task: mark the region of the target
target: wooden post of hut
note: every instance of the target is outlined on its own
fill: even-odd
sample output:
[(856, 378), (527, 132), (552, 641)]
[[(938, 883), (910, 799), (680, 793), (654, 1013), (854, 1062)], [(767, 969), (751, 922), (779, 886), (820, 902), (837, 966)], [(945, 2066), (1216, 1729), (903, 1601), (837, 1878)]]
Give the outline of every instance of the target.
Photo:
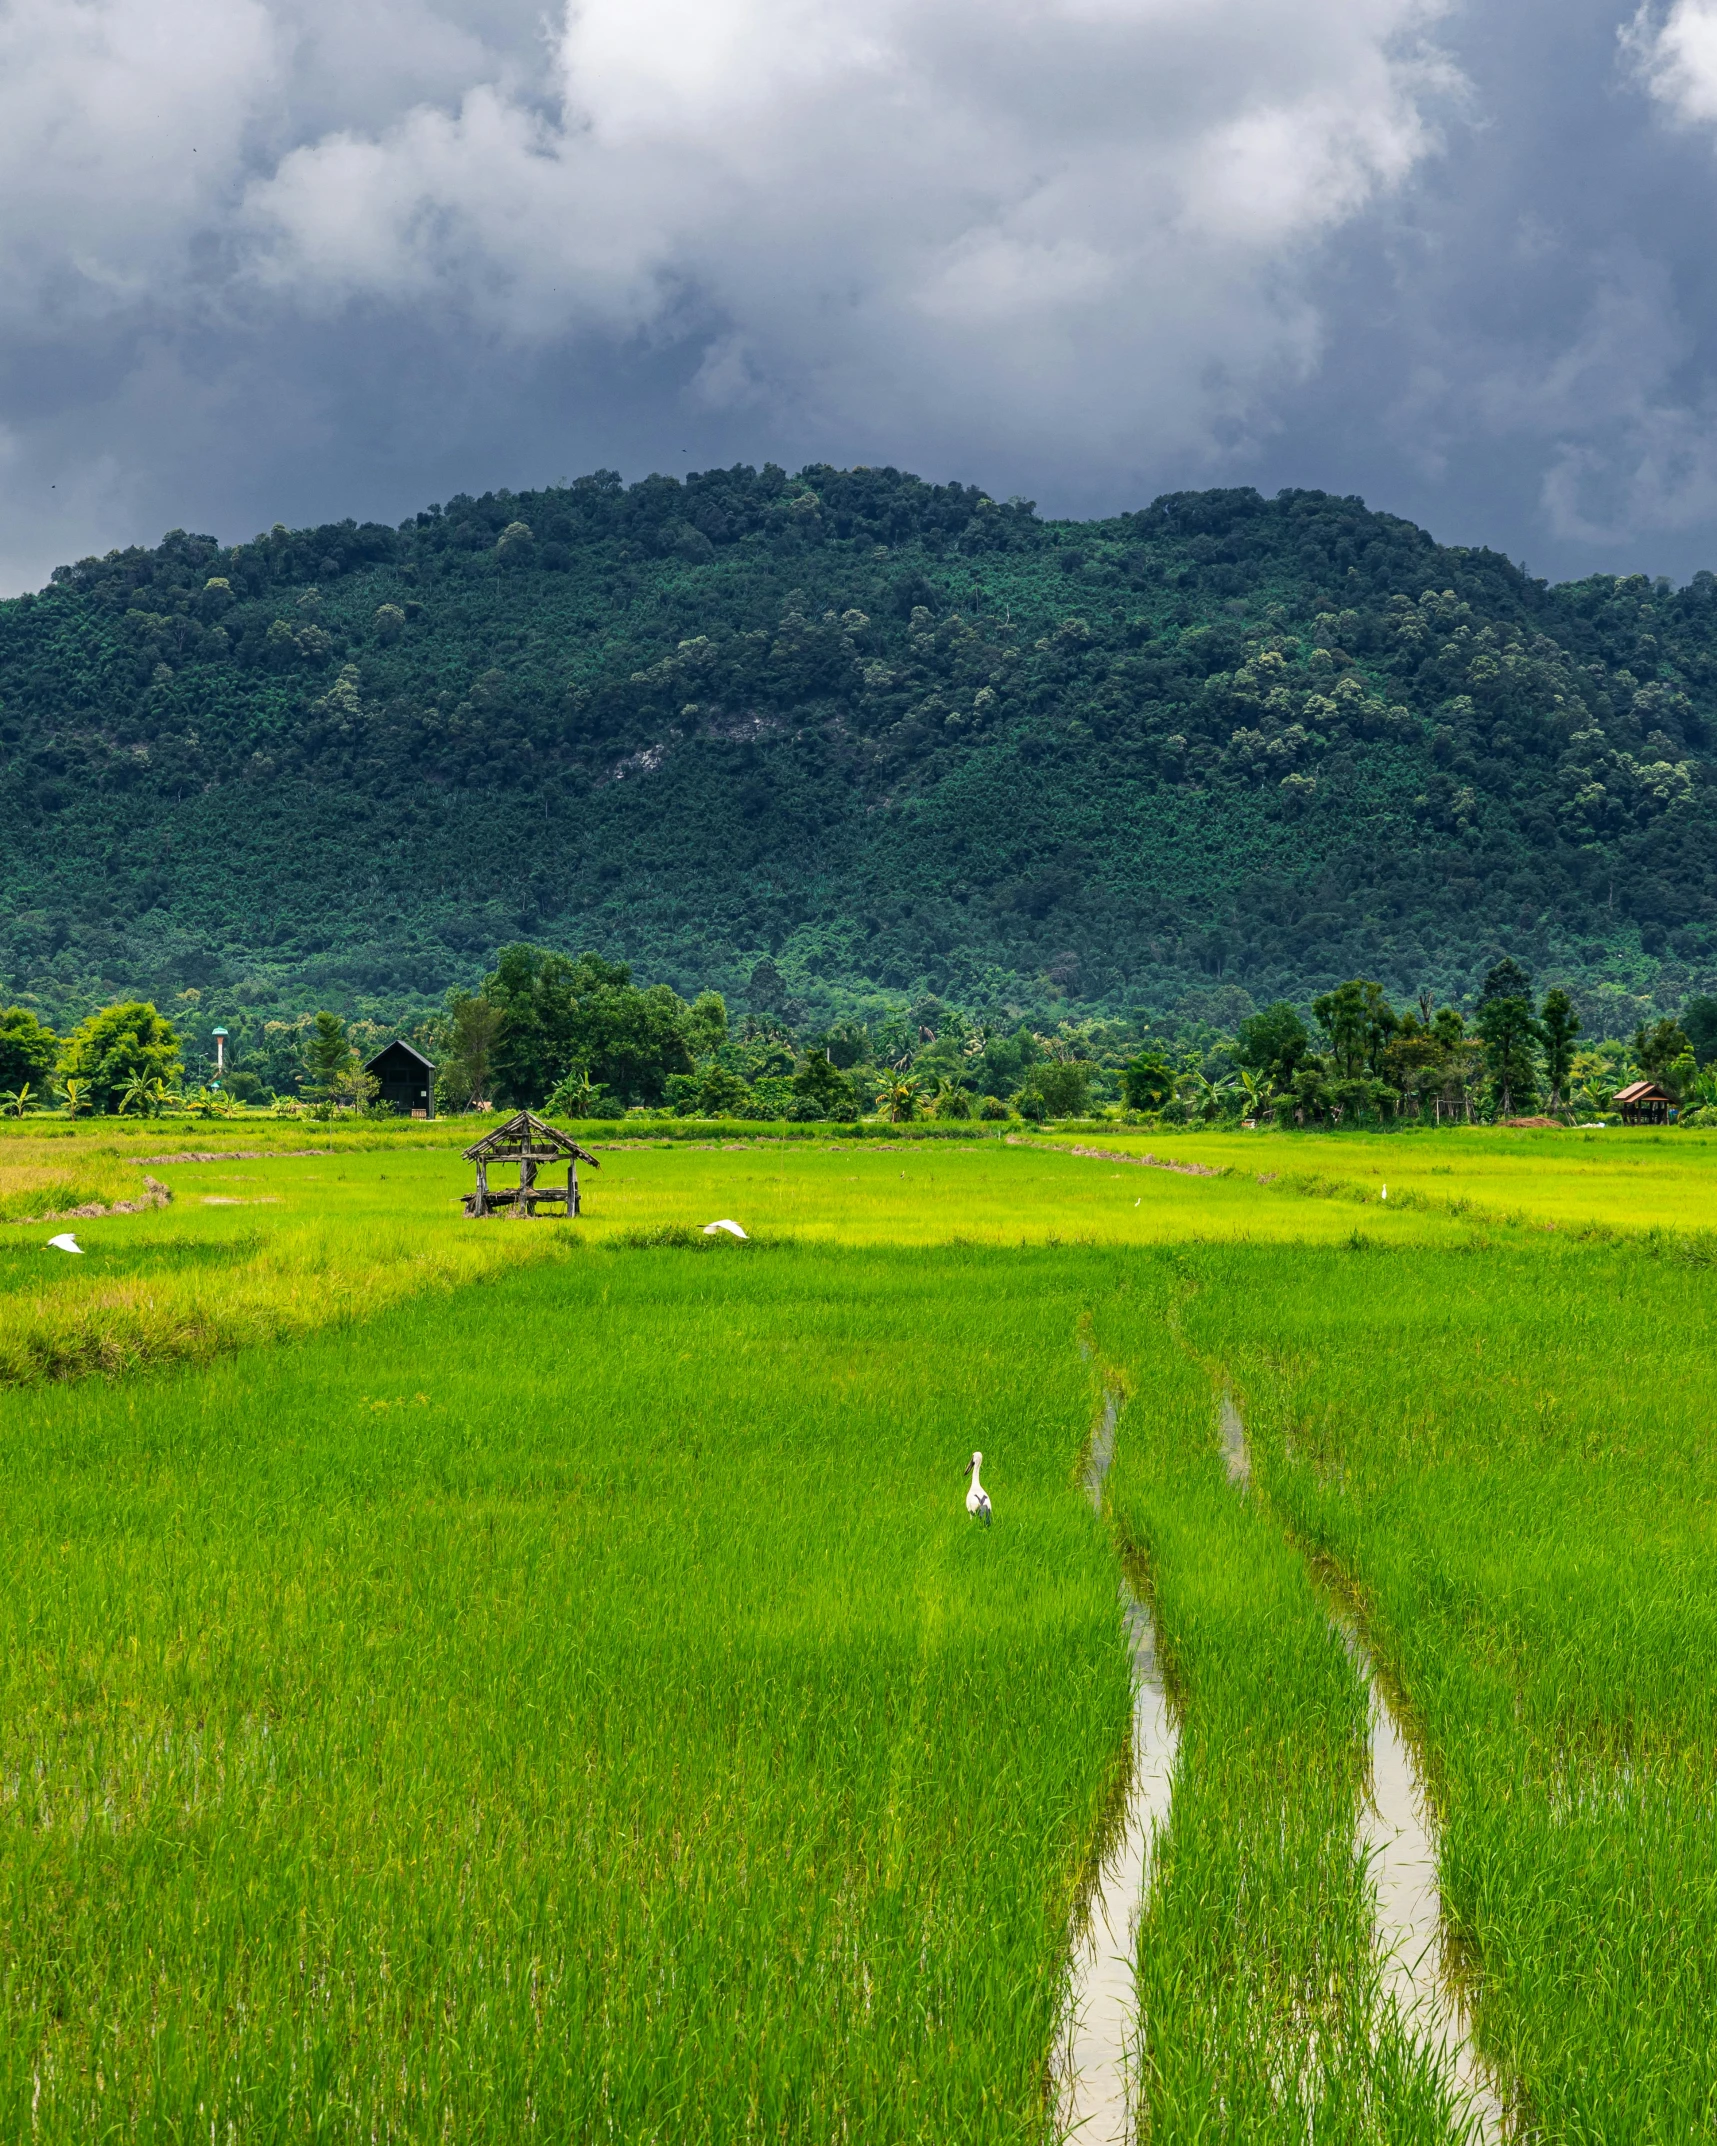
[[(464, 1198), (465, 1215), (476, 1218), (503, 1211), (533, 1219), (542, 1205), (561, 1203), (568, 1218), (579, 1215), (581, 1204), (577, 1173), (579, 1160), (600, 1168), (599, 1159), (553, 1126), (528, 1111), (521, 1111), (464, 1151), (464, 1158), (475, 1165), (476, 1189)], [(513, 1164), (519, 1171), (518, 1187), (490, 1187), (487, 1177), (490, 1164)], [(537, 1169), (561, 1160), (567, 1164), (566, 1185), (538, 1185)]]

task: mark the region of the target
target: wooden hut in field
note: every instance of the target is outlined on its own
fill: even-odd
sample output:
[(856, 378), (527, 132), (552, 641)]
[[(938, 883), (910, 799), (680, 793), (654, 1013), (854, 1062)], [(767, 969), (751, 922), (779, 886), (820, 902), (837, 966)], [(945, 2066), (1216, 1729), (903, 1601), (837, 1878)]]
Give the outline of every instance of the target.
[(400, 1114), (433, 1118), (435, 1114), (433, 1087), (434, 1067), (431, 1060), (407, 1042), (397, 1039), (365, 1062), (364, 1071), (378, 1081), (377, 1103)]
[[(476, 1167), (476, 1190), (464, 1197), (464, 1213), (473, 1218), (503, 1211), (534, 1218), (540, 1205), (564, 1203), (563, 1212), (570, 1218), (581, 1212), (577, 1168), (580, 1160), (599, 1168), (598, 1160), (568, 1136), (528, 1111), (519, 1112), (462, 1152)], [(516, 1165), (520, 1176), (517, 1187), (490, 1187), (488, 1169), (497, 1165)], [(568, 1174), (564, 1185), (538, 1185), (536, 1175), (539, 1168), (565, 1160)]]
[(1667, 1125), (1671, 1110), (1678, 1108), (1676, 1098), (1658, 1084), (1642, 1079), (1619, 1090), (1614, 1099), (1625, 1124), (1648, 1124)]

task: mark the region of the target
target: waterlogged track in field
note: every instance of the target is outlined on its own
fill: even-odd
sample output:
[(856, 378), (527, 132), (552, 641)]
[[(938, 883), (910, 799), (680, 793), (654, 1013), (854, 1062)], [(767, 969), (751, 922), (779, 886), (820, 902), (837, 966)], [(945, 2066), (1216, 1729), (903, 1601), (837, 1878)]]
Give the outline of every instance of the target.
[[(1503, 2109), (1478, 2059), (1461, 1993), (1442, 1970), (1443, 1925), (1434, 1818), (1412, 1750), (1357, 1627), (1344, 1609), (1329, 1604), (1330, 1616), (1368, 1690), (1370, 1706), (1370, 1785), (1358, 1835), (1375, 1896), (1376, 1940), (1385, 1991), (1407, 2031), (1434, 2049), (1466, 2124), (1468, 2140), (1499, 2146), (1504, 2134)], [(1244, 1426), (1230, 1394), (1222, 1396), (1220, 1416), (1221, 1444), (1228, 1481), (1243, 1492), (1250, 1486), (1251, 1466)]]
[[(1169, 1814), (1177, 1740), (1158, 1664), (1150, 1612), (1123, 1576), (1120, 1592), (1132, 1666), (1133, 1699), (1128, 1779), (1120, 1822), (1100, 1863), (1073, 1932), (1068, 1990), (1057, 2064), (1057, 2116), (1059, 2133), (1086, 2146), (1128, 2146), (1135, 2134), (1135, 2102), (1130, 2066), (1137, 2039), (1138, 1997), (1133, 1960), (1153, 1836)], [(1094, 1508), (1101, 1510), (1103, 1486), (1114, 1451), (1119, 1400), (1111, 1387), (1092, 1440), (1084, 1481)]]

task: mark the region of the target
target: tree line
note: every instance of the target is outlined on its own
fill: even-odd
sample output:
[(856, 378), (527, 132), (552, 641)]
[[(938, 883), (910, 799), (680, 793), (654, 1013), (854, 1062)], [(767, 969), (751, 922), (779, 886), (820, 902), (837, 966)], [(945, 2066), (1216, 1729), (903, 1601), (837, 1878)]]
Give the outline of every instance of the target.
[[(1280, 1001), (1240, 1024), (1230, 1052), (1234, 1068), (1229, 1110), (1301, 1126), (1428, 1118), (1435, 1121), (1515, 1118), (1541, 1109), (1561, 1118), (1577, 1109), (1602, 1115), (1628, 1080), (1642, 1075), (1661, 1084), (1690, 1112), (1717, 1107), (1717, 1000), (1702, 996), (1689, 1000), (1680, 1019), (1665, 1017), (1639, 1029), (1631, 1042), (1580, 1048), (1581, 1017), (1567, 991), (1555, 986), (1536, 999), (1529, 974), (1510, 956), (1489, 968), (1471, 1019), (1452, 1006), (1434, 1007), (1429, 993), (1402, 1009), (1392, 1005), (1379, 983), (1356, 978), (1313, 1000), (1314, 1032), (1293, 1006)], [(1161, 1107), (1168, 1097), (1160, 1054), (1146, 1052), (1128, 1068), (1128, 1100), (1139, 1108)]]
[[(1717, 1122), (1717, 999), (1700, 995), (1622, 1040), (1583, 1045), (1580, 1011), (1559, 985), (1537, 995), (1527, 971), (1510, 956), (1488, 969), (1471, 1016), (1426, 994), (1399, 1007), (1376, 980), (1355, 977), (1300, 1008), (1283, 999), (1245, 1018), (1233, 1031), (1154, 1036), (1147, 1018), (1067, 1020), (1048, 1030), (976, 1014), (927, 995), (876, 1020), (806, 1026), (755, 1009), (735, 1019), (719, 992), (682, 995), (590, 950), (576, 956), (521, 941), (504, 947), (474, 989), (458, 988), (407, 1036), (433, 1063), (437, 1107), (445, 1112), (529, 1107), (589, 1119), (637, 1111), (758, 1120), (1062, 1120), (1117, 1111), (1163, 1123), (1268, 1122), (1303, 1128), (1607, 1113), (1624, 1083), (1643, 1074), (1668, 1089), (1687, 1123)], [(22, 1005), (0, 1012), (0, 1109), (18, 1114), (55, 1104), (75, 1115), (256, 1107), (323, 1112), (374, 1109), (378, 1085), (364, 1066), (398, 1031), (324, 1012), (257, 1024), (232, 1040), (232, 1061), (219, 1079), (207, 1062), (190, 1082), (180, 1033), (150, 1001), (127, 1000), (100, 1009), (61, 1039)], [(764, 962), (753, 975), (753, 998), (780, 1002), (780, 980)]]

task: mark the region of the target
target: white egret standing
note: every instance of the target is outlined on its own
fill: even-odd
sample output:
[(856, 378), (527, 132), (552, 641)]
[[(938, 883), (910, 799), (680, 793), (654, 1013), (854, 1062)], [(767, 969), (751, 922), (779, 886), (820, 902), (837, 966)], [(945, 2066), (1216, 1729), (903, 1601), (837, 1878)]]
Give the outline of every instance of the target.
[(969, 1515), (982, 1521), (986, 1527), (991, 1524), (992, 1514), (991, 1501), (980, 1480), (980, 1470), (983, 1457), (982, 1452), (974, 1452), (966, 1470), (970, 1482), (965, 1501), (966, 1509)]

